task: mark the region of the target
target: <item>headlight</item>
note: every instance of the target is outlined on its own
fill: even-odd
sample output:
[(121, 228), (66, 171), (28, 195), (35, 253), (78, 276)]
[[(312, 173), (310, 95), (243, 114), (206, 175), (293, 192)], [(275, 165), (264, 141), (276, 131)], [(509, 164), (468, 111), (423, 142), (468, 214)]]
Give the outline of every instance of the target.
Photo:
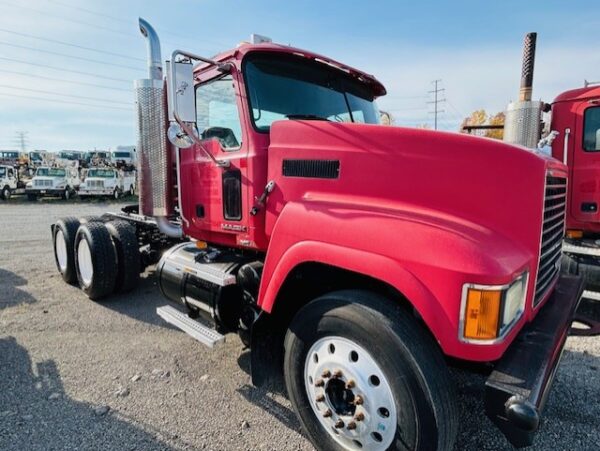
[(523, 273), (510, 284), (501, 286), (489, 286), (468, 284), (464, 284), (461, 306), (461, 311), (459, 337), (462, 341), (485, 343), (495, 342), (503, 338), (520, 317), (524, 310), (528, 273)]

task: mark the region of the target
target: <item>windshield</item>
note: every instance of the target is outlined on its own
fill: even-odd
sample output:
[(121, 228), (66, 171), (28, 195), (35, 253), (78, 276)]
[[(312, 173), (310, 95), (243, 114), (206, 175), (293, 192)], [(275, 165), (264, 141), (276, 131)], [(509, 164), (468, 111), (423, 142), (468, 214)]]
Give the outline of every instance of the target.
[(114, 152), (113, 154), (114, 158), (128, 158), (130, 157), (130, 153), (128, 152)]
[(65, 169), (59, 168), (38, 168), (36, 172), (36, 176), (53, 177), (63, 177), (67, 174), (66, 173)]
[(114, 177), (114, 171), (109, 169), (90, 169), (87, 174), (87, 177), (97, 177), (110, 178)]
[(268, 131), (273, 121), (284, 119), (308, 119), (379, 124), (379, 114), (371, 89), (366, 85), (337, 69), (297, 56), (262, 54), (258, 53), (248, 57), (245, 67), (245, 74), (254, 126), (260, 131)]

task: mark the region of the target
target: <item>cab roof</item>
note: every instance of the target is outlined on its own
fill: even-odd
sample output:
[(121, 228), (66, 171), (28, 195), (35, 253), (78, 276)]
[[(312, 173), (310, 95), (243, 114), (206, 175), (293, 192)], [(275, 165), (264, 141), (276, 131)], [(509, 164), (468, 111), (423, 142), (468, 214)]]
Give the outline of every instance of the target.
[(600, 86), (587, 86), (566, 91), (562, 93), (555, 98), (554, 103), (579, 100), (594, 99), (600, 98)]
[[(219, 62), (235, 62), (240, 63), (247, 54), (254, 52), (270, 52), (284, 54), (295, 55), (333, 67), (349, 75), (370, 86), (375, 97), (386, 95), (386, 90), (382, 83), (372, 75), (359, 70), (322, 55), (302, 49), (275, 43), (268, 43), (252, 44), (244, 42), (235, 48), (221, 53), (212, 58)], [(200, 63), (195, 67), (195, 72), (202, 72), (210, 66), (205, 63)]]

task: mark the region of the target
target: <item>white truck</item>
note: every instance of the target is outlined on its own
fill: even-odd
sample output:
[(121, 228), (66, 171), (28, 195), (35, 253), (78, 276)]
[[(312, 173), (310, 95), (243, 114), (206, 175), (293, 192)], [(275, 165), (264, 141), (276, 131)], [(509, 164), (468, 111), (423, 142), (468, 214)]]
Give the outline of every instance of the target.
[(9, 200), (13, 194), (24, 194), (24, 188), (19, 176), (18, 170), (12, 166), (8, 165), (0, 165), (0, 198), (4, 200)]
[(27, 183), (25, 191), (29, 200), (35, 200), (39, 197), (48, 196), (59, 196), (65, 199), (69, 199), (76, 194), (81, 182), (78, 168), (74, 166), (68, 167), (41, 167), (37, 169), (35, 175), (30, 182)]
[(108, 167), (106, 168), (90, 168), (87, 172), (85, 179), (81, 184), (79, 188), (79, 196), (83, 198), (89, 196), (111, 196), (116, 199), (120, 198), (123, 194), (134, 195), (136, 191), (136, 171), (127, 172), (113, 168)]
[(136, 146), (117, 146), (116, 150), (112, 151), (111, 156), (111, 160), (113, 164), (120, 164), (126, 167), (134, 167), (137, 161)]

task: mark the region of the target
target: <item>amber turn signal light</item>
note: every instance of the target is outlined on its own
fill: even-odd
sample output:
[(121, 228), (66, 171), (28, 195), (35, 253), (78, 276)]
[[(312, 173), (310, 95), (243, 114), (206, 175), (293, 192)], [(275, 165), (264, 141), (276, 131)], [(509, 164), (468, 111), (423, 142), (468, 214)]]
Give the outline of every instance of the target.
[(581, 230), (567, 230), (566, 235), (567, 238), (574, 239), (579, 239), (583, 237), (583, 231)]
[(478, 339), (482, 340), (495, 339), (498, 335), (501, 303), (503, 291), (499, 290), (484, 290), (468, 288), (467, 301), (464, 320), (464, 337), (468, 339)]

